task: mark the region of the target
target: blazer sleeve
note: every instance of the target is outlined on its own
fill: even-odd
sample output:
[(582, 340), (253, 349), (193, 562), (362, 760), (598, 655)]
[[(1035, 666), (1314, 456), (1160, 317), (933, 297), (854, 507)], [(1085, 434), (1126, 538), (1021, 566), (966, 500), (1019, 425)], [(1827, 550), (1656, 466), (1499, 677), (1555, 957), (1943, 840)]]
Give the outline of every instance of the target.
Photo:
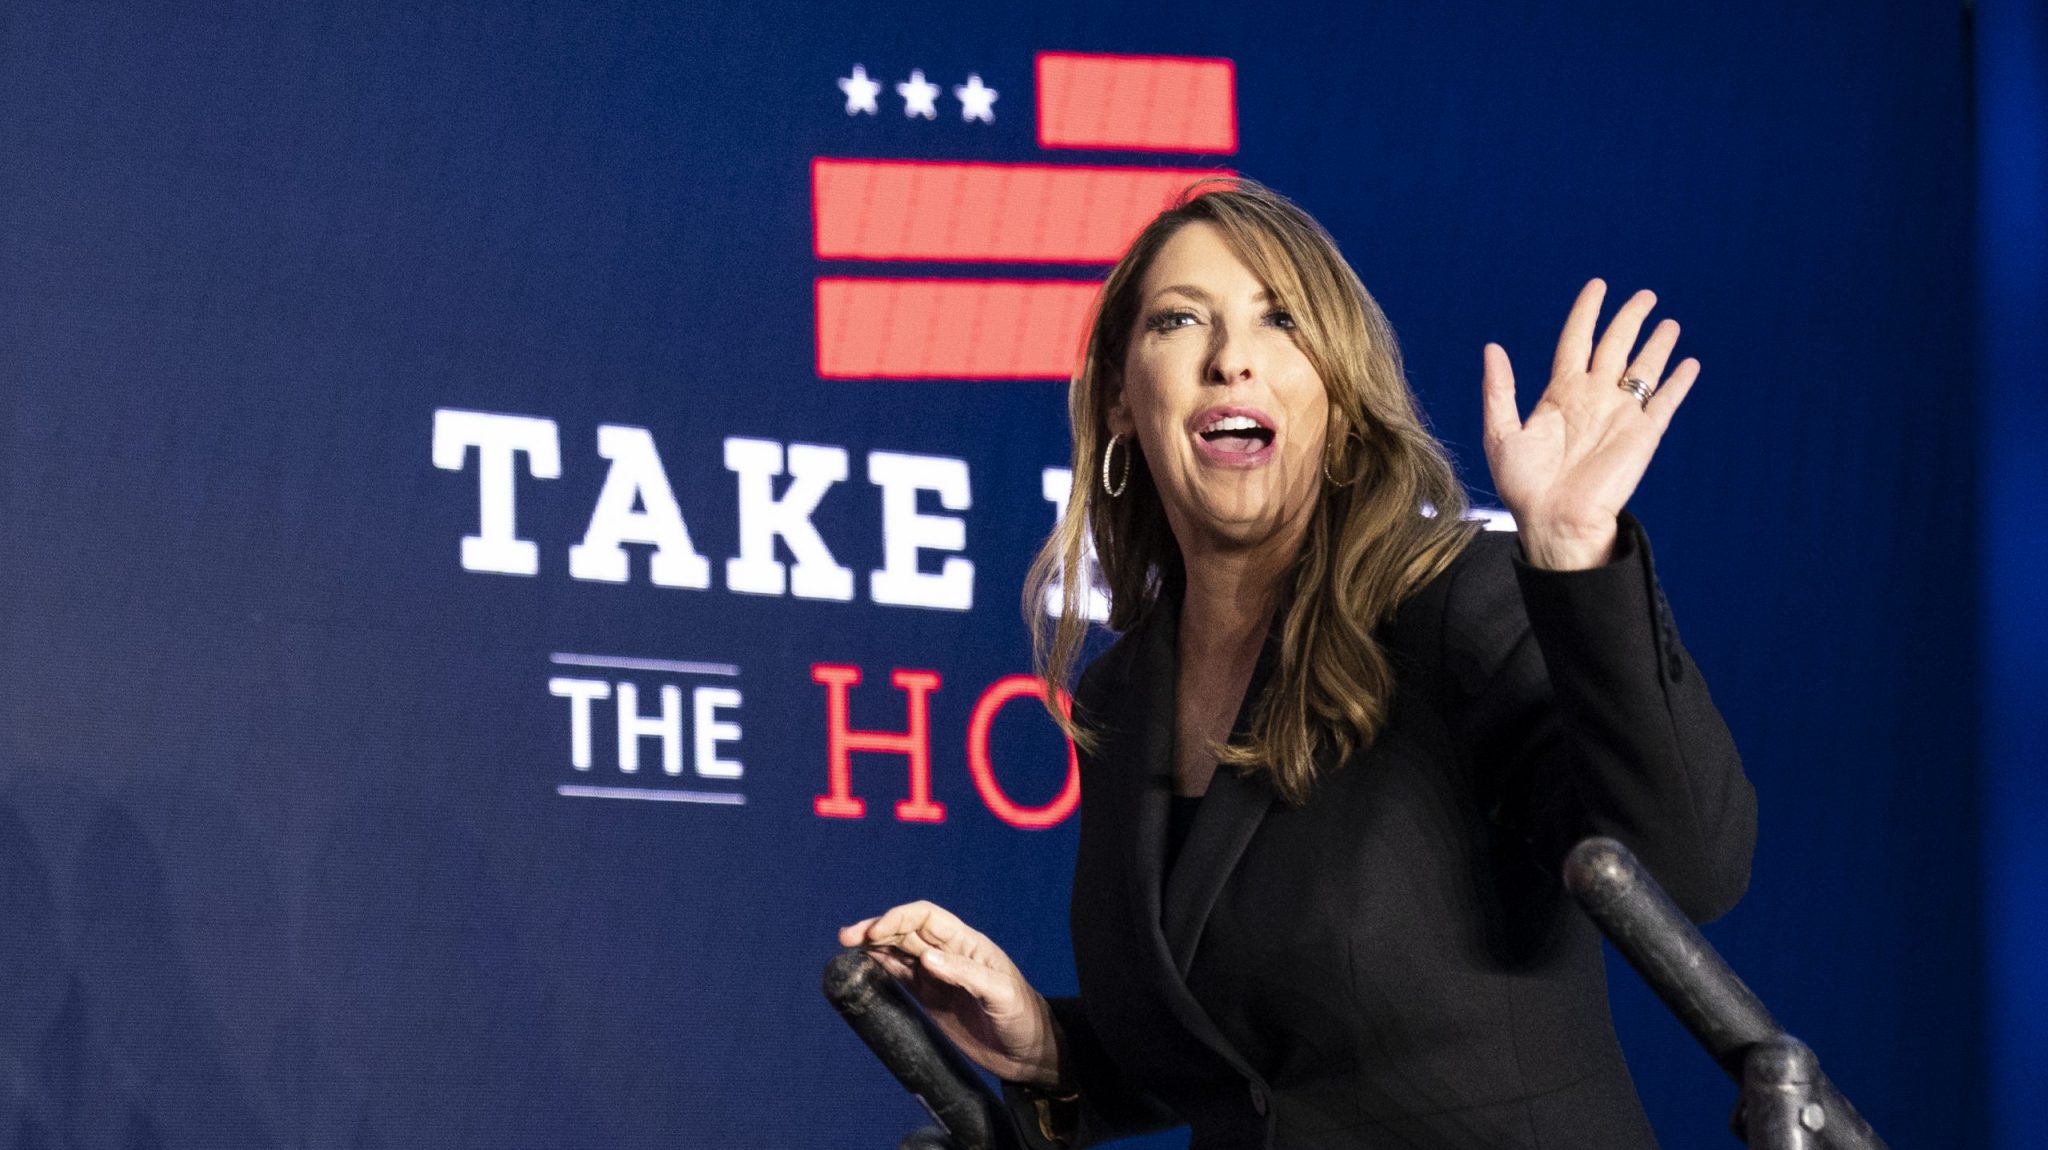
[(1525, 563), (1518, 545), (1492, 544), (1512, 556), (1461, 564), (1445, 606), (1445, 669), (1469, 691), (1471, 721), (1464, 727), (1482, 771), (1497, 772), (1493, 817), (1532, 846), (1545, 869), (1556, 870), (1573, 843), (1589, 833), (1612, 836), (1633, 850), (1685, 913), (1703, 923), (1732, 909), (1747, 887), (1756, 831), (1756, 800), (1731, 738), (1700, 673), (1681, 643), (1654, 571), (1648, 540), (1634, 517), (1623, 514), (1614, 558), (1605, 566), (1587, 571), (1549, 571)]
[(1128, 1080), (1102, 1048), (1077, 996), (1047, 1000), (1066, 1039), (1063, 1055), (1072, 1061), (1072, 1073), (1079, 1099), (1068, 1113), (1071, 1128), (1042, 1130), (1037, 1105), (1012, 1084), (1004, 1083), (1002, 1094), (1023, 1145), (1031, 1150), (1066, 1150), (1167, 1129), (1183, 1123), (1170, 1108)]

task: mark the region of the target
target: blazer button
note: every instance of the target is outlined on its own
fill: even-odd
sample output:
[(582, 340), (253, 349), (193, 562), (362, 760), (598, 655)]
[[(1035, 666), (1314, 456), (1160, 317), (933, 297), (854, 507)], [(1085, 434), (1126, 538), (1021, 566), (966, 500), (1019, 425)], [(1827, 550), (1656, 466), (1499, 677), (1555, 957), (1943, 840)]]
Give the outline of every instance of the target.
[(1257, 1114), (1262, 1117), (1266, 1115), (1268, 1110), (1268, 1100), (1266, 1092), (1262, 1085), (1255, 1081), (1249, 1083), (1249, 1092), (1252, 1105)]

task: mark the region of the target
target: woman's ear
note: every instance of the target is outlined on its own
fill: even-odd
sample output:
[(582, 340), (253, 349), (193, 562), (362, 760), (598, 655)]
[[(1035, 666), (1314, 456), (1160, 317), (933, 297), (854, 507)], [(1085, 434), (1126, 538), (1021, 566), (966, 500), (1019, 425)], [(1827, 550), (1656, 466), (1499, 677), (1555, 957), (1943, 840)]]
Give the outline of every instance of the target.
[(1130, 412), (1122, 389), (1118, 388), (1106, 412), (1107, 428), (1111, 434), (1130, 436), (1135, 433), (1135, 422)]

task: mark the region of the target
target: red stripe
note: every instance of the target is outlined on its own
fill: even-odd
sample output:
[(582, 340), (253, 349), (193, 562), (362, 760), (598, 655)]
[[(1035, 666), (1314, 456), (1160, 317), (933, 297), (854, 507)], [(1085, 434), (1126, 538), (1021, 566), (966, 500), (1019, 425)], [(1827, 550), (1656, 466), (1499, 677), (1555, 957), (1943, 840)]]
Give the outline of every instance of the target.
[(1194, 152), (1225, 155), (1237, 152), (1234, 64), (1229, 59), (1041, 52), (1037, 56), (1038, 139), (1040, 147)]
[(838, 278), (816, 280), (817, 375), (822, 378), (1067, 379), (1078, 362), (1098, 284), (1084, 281), (1022, 281)]
[(812, 162), (815, 255), (830, 259), (1094, 263), (1113, 263), (1139, 230), (1189, 184), (1217, 171), (1174, 169), (836, 159), (818, 158)]

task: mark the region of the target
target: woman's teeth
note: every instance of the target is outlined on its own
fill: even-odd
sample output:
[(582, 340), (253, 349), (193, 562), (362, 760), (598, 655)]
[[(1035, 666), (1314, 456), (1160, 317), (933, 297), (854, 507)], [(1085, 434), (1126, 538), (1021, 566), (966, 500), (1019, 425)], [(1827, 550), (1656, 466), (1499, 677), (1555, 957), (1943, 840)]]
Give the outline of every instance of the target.
[(1224, 416), (1211, 421), (1197, 432), (1206, 441), (1221, 450), (1240, 453), (1250, 453), (1262, 449), (1272, 441), (1273, 432), (1249, 417), (1239, 416)]
[(1227, 416), (1215, 419), (1201, 429), (1202, 434), (1226, 431), (1240, 431), (1261, 430), (1260, 425), (1252, 418), (1241, 416)]

